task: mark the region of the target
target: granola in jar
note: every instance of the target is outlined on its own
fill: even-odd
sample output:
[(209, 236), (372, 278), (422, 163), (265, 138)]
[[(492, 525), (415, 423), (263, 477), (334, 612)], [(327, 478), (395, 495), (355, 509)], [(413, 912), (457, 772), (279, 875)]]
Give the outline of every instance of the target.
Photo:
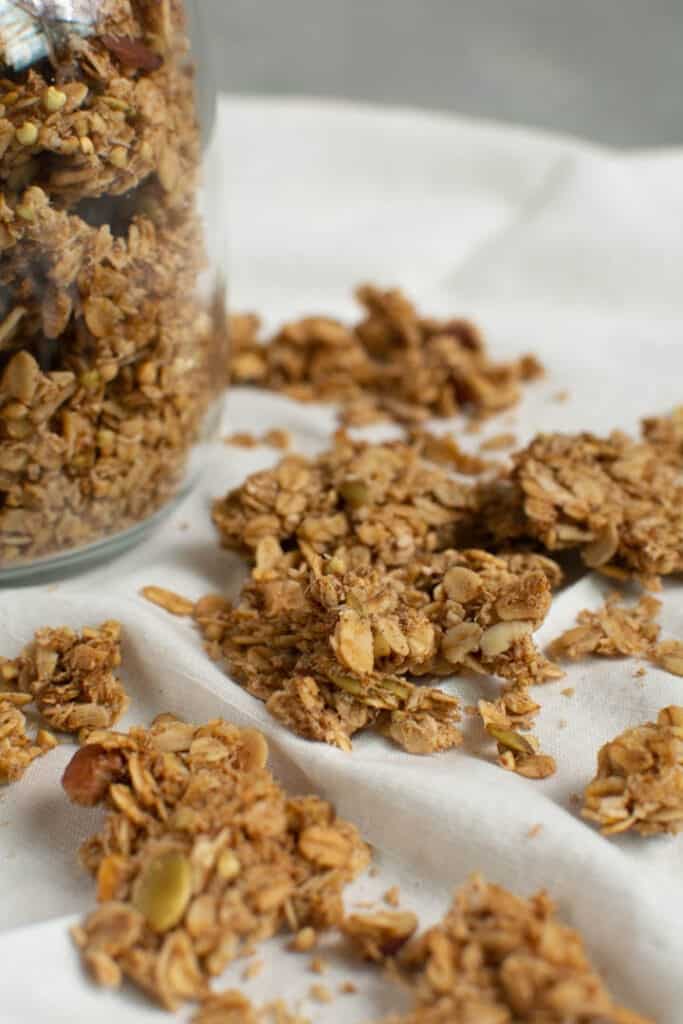
[(36, 0), (21, 4), (2, 0), (0, 24), (0, 571), (90, 544), (147, 520), (183, 489), (191, 447), (200, 438), (210, 404), (222, 385), (224, 318), (210, 304), (218, 279), (207, 263), (198, 199), (202, 153), (184, 4), (177, 0), (84, 0), (69, 4)]

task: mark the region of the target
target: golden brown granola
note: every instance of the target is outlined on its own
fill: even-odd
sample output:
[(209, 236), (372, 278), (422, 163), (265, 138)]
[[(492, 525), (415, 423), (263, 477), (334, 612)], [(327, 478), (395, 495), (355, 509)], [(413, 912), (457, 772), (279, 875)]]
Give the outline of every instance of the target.
[(642, 423), (642, 430), (645, 440), (658, 449), (661, 457), (667, 459), (675, 468), (683, 468), (683, 406), (679, 406), (668, 416), (646, 418)]
[(272, 429), (259, 436), (249, 432), (235, 432), (223, 438), (223, 442), (228, 445), (250, 449), (262, 445), (275, 448), (281, 450), (286, 450), (291, 447), (291, 436), (289, 432), (283, 429)]
[(21, 709), (22, 703), (15, 700), (15, 695), (0, 692), (0, 784), (15, 782), (22, 778), (26, 770), (33, 761), (54, 747), (57, 741), (48, 731), (39, 729), (34, 741), (26, 733), (26, 718)]
[(349, 749), (352, 734), (373, 725), (412, 753), (431, 753), (460, 743), (458, 701), (439, 690), (414, 685), (413, 678), (449, 676), (458, 668), (500, 676), (518, 691), (561, 674), (537, 649), (531, 635), (542, 623), (551, 603), (551, 587), (562, 579), (558, 565), (532, 551), (495, 555), (476, 549), (457, 550), (459, 523), (473, 515), (473, 492), (424, 457), (424, 436), (407, 443), (371, 444), (353, 441), (340, 432), (333, 448), (313, 460), (290, 455), (272, 469), (255, 474), (214, 506), (214, 519), (224, 544), (248, 555), (254, 566), (237, 604), (213, 595), (198, 601), (194, 611), (212, 658), (224, 660), (232, 676), (266, 704), (273, 715), (297, 733)]
[(73, 930), (85, 965), (99, 984), (116, 986), (126, 977), (171, 1010), (185, 1001), (207, 997), (210, 977), (219, 975), (234, 958), (285, 927), (296, 933), (308, 925), (320, 931), (342, 921), (342, 893), (346, 884), (368, 865), (369, 853), (353, 826), (337, 818), (330, 804), (314, 796), (288, 797), (266, 768), (267, 744), (262, 734), (217, 720), (198, 727), (162, 714), (149, 729), (133, 728), (128, 733), (94, 732), (68, 765), (62, 784), (73, 801), (89, 806), (104, 802), (108, 812), (102, 830), (83, 845), (80, 859), (97, 881), (98, 908)]
[(5, 661), (2, 668), (3, 678), (14, 686), (17, 691), (32, 696), (37, 709), (53, 730), (86, 736), (91, 730), (109, 727), (117, 722), (128, 706), (128, 695), (114, 671), (121, 665), (120, 638), (121, 628), (119, 622), (107, 621), (97, 628), (85, 627), (80, 634), (67, 627), (39, 629), (31, 642), (16, 659)]
[(577, 616), (577, 625), (556, 638), (549, 647), (549, 654), (555, 658), (578, 659), (592, 654), (610, 657), (626, 656), (643, 657), (652, 653), (660, 631), (657, 619), (662, 603), (648, 595), (643, 596), (633, 607), (622, 605), (622, 595), (617, 592), (609, 595), (603, 606), (594, 612), (584, 609)]
[(521, 383), (543, 374), (537, 359), (528, 355), (510, 363), (492, 363), (479, 328), (464, 319), (439, 320), (420, 316), (410, 301), (399, 291), (363, 285), (355, 293), (364, 310), (364, 318), (352, 328), (325, 317), (310, 317), (285, 325), (266, 344), (259, 341), (260, 320), (251, 314), (232, 317), (231, 377), (234, 385), (254, 384), (278, 391), (303, 401), (340, 401), (343, 405), (343, 423), (357, 425), (388, 417), (407, 424), (419, 423), (430, 415), (447, 417), (463, 411), (478, 415), (495, 413), (518, 403)]
[(51, 57), (18, 74), (2, 67), (0, 98), (0, 566), (78, 545), (126, 528), (152, 514), (177, 492), (208, 404), (224, 380), (220, 322), (213, 323), (198, 297), (198, 280), (204, 264), (203, 240), (195, 201), (200, 161), (200, 142), (192, 83), (187, 66), (188, 39), (183, 4), (176, 0), (141, 4), (126, 0), (98, 4), (98, 22), (88, 39), (70, 35)]
[(540, 705), (534, 701), (524, 687), (517, 687), (503, 692), (495, 702), (479, 701), (478, 711), (488, 735), (496, 741), (498, 750), (498, 762), (502, 767), (525, 777), (535, 779), (543, 779), (553, 774), (557, 770), (554, 758), (539, 751), (537, 738), (519, 730), (528, 730), (540, 709)]
[(180, 617), (191, 616), (194, 611), (194, 603), (181, 595), (167, 589), (151, 585), (142, 588), (140, 592), (146, 599), (172, 614), (176, 615)]
[(364, 915), (354, 914), (345, 918), (340, 929), (351, 941), (365, 959), (381, 963), (387, 958), (396, 954), (414, 934), (418, 926), (418, 917), (412, 911), (382, 910), (372, 914)]
[(596, 776), (586, 788), (582, 813), (585, 818), (600, 825), (603, 834), (610, 835), (633, 829), (646, 836), (662, 833), (675, 833), (683, 829), (683, 707), (671, 706), (660, 711), (656, 724), (652, 722), (627, 730), (599, 750)]
[(580, 935), (557, 919), (554, 906), (544, 891), (526, 900), (476, 875), (456, 895), (454, 903), (442, 922), (411, 942), (400, 955), (400, 964), (411, 984), (417, 1006), (412, 1013), (392, 1018), (384, 1024), (514, 1024), (524, 1022), (543, 1024), (645, 1024), (653, 1023), (617, 1005), (587, 958)]
[(636, 442), (616, 431), (604, 440), (589, 434), (575, 435), (539, 435), (525, 450), (513, 456), (514, 468), (510, 479), (482, 485), (479, 495), (479, 518), (486, 526), (489, 540), (501, 541), (529, 538), (541, 543), (549, 552), (578, 547), (588, 567), (649, 579), (683, 569), (683, 483), (676, 468), (662, 458), (659, 447), (643, 442)]
[(683, 676), (683, 642), (676, 640), (666, 640), (655, 646), (652, 657), (655, 664), (674, 675)]

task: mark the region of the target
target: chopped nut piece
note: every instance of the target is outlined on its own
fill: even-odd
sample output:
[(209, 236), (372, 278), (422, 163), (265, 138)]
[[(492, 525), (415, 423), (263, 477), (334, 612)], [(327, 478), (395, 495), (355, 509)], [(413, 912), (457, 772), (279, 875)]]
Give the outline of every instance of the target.
[(656, 723), (649, 723), (627, 730), (615, 739), (605, 744), (599, 752), (597, 774), (584, 793), (583, 817), (600, 825), (603, 834), (610, 835), (634, 829), (646, 836), (662, 833), (676, 833), (683, 829), (683, 707), (672, 706), (661, 710)]
[[(95, 732), (64, 774), (68, 792), (85, 803), (104, 802), (108, 813), (101, 832), (82, 845), (81, 861), (97, 879), (101, 905), (74, 934), (86, 963), (99, 983), (112, 983), (117, 970), (169, 1009), (207, 995), (210, 977), (219, 975), (234, 958), (288, 925), (300, 935), (340, 923), (343, 914), (341, 894), (345, 885), (368, 864), (369, 853), (353, 826), (337, 818), (331, 806), (315, 797), (288, 797), (264, 767), (264, 758), (244, 759), (244, 749), (254, 750), (254, 733), (219, 720), (200, 726), (189, 725), (169, 715), (161, 715), (148, 730), (134, 727), (129, 733)], [(221, 1003), (208, 1002), (205, 1020), (219, 1022)], [(112, 962), (91, 960), (104, 952)]]
[(418, 920), (414, 913), (407, 911), (381, 911), (369, 915), (351, 915), (342, 922), (342, 930), (359, 950), (364, 958), (380, 962), (389, 956), (393, 956), (417, 930)]

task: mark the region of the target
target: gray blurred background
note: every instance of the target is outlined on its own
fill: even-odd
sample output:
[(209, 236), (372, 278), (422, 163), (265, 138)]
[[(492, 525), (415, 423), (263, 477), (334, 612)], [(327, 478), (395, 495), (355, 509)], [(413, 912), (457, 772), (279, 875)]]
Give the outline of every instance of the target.
[(683, 142), (683, 0), (379, 0), (199, 0), (211, 16), (211, 42), (221, 75), (221, 87), (227, 91), (328, 96), (440, 109), (573, 133), (618, 146), (671, 145)]

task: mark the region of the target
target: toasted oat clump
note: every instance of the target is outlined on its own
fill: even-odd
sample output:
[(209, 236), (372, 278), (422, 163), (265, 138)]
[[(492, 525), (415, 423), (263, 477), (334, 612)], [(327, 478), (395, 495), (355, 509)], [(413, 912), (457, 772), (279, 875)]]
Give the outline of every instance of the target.
[(391, 1018), (386, 1024), (510, 1024), (520, 1021), (553, 1024), (650, 1024), (646, 1019), (617, 1005), (587, 958), (580, 935), (556, 919), (555, 908), (544, 891), (524, 900), (476, 875), (456, 895), (452, 908), (441, 922), (408, 945), (399, 960), (411, 983), (417, 1006), (412, 1013)]
[(510, 480), (483, 485), (479, 492), (480, 521), (484, 523), (489, 543), (528, 538), (540, 543), (549, 551), (577, 548), (588, 566), (618, 577), (632, 575), (648, 580), (679, 571), (683, 565), (683, 485), (678, 472), (655, 445), (635, 441), (616, 431), (604, 440), (591, 435), (539, 435), (527, 448), (513, 457), (514, 467)]
[(525, 688), (517, 688), (506, 691), (496, 702), (478, 701), (478, 711), (487, 733), (497, 742), (498, 752), (498, 763), (504, 768), (531, 779), (543, 779), (555, 773), (556, 769), (556, 761), (551, 756), (539, 752), (536, 738), (521, 731), (529, 729), (534, 719), (540, 710), (540, 705), (533, 700)]
[(611, 835), (633, 829), (646, 836), (662, 833), (676, 833), (683, 829), (683, 707), (672, 706), (661, 710), (656, 723), (649, 723), (627, 730), (615, 739), (605, 744), (599, 752), (596, 776), (586, 788), (584, 795), (583, 817), (601, 826), (602, 834)]
[(379, 569), (345, 570), (341, 554), (325, 560), (305, 545), (302, 552), (283, 553), (277, 542), (263, 541), (272, 557), (266, 570), (258, 548), (257, 563), (236, 607), (222, 598), (209, 597), (198, 602), (194, 611), (212, 657), (225, 660), (231, 675), (267, 705), (272, 714), (297, 733), (349, 749), (352, 734), (367, 726), (376, 726), (412, 753), (428, 753), (460, 743), (458, 701), (444, 692), (410, 682), (406, 677), (449, 676), (460, 666), (503, 677), (519, 690), (558, 674), (533, 644), (532, 633), (542, 622), (550, 603), (550, 589), (544, 572), (535, 569), (517, 576), (509, 571), (506, 561), (480, 551), (458, 552), (450, 550), (389, 572)]
[(3, 675), (19, 692), (30, 695), (44, 720), (56, 731), (80, 734), (83, 738), (90, 730), (105, 728), (116, 723), (128, 707), (128, 695), (114, 671), (121, 665), (120, 638), (121, 627), (117, 621), (107, 621), (97, 628), (86, 627), (79, 634), (67, 627), (40, 629), (18, 658), (4, 662)]
[(680, 469), (683, 465), (683, 406), (679, 406), (668, 416), (646, 418), (642, 423), (643, 438), (659, 450), (660, 456), (666, 459), (675, 467)]
[(372, 914), (354, 914), (345, 918), (341, 926), (341, 930), (365, 959), (381, 963), (387, 958), (395, 955), (416, 932), (418, 925), (418, 917), (411, 911), (383, 910)]
[(655, 664), (674, 675), (683, 676), (683, 642), (679, 640), (667, 640), (655, 646), (652, 657)]
[(594, 612), (583, 609), (577, 616), (577, 625), (556, 638), (549, 647), (551, 657), (577, 659), (593, 654), (609, 657), (627, 656), (638, 657), (648, 656), (652, 651), (659, 635), (660, 628), (656, 620), (661, 609), (661, 602), (648, 595), (644, 596), (631, 608), (623, 606), (619, 592), (609, 596), (603, 606)]
[(348, 425), (360, 425), (388, 417), (407, 424), (419, 422), (431, 415), (447, 417), (463, 411), (473, 415), (484, 415), (501, 411), (519, 402), (521, 384), (542, 374), (542, 368), (532, 355), (510, 363), (492, 363), (479, 329), (464, 319), (438, 320), (420, 316), (410, 301), (399, 291), (364, 285), (355, 293), (366, 314), (353, 328), (325, 317), (309, 317), (286, 325), (265, 344), (259, 342), (260, 321), (253, 314), (232, 317), (231, 377), (234, 384), (253, 384), (279, 391), (303, 401), (339, 401), (343, 404), (342, 419)]
[(31, 763), (56, 745), (56, 740), (50, 732), (40, 729), (34, 741), (30, 739), (26, 731), (26, 718), (21, 710), (22, 702), (15, 699), (17, 695), (0, 692), (0, 784), (11, 783), (20, 780)]
[(103, 802), (108, 812), (103, 829), (83, 845), (80, 859), (97, 880), (99, 907), (73, 931), (85, 965), (99, 984), (117, 987), (126, 976), (169, 1010), (186, 1001), (207, 997), (210, 977), (219, 975), (236, 956), (286, 926), (295, 933), (309, 925), (319, 931), (342, 921), (342, 889), (369, 863), (369, 853), (354, 827), (336, 817), (330, 804), (314, 796), (289, 798), (265, 767), (268, 747), (262, 734), (217, 720), (198, 727), (162, 714), (149, 729), (135, 728), (128, 733), (94, 732), (66, 769), (63, 784), (71, 799), (87, 806)]

